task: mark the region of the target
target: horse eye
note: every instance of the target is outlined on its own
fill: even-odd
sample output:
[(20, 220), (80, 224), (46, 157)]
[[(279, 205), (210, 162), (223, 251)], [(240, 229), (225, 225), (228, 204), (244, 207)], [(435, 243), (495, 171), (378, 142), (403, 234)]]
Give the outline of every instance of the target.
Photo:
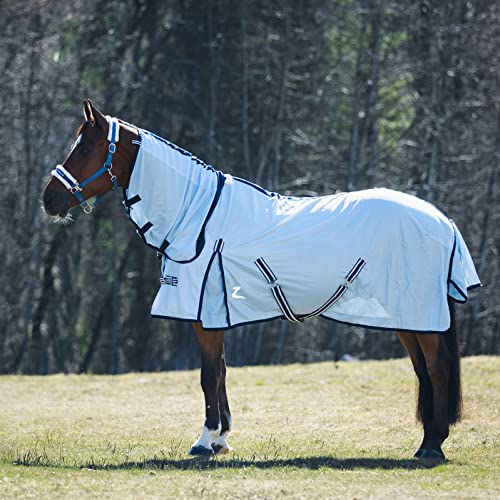
[(81, 143), (78, 146), (78, 151), (80, 154), (85, 155), (91, 152), (92, 149), (90, 145), (89, 144)]

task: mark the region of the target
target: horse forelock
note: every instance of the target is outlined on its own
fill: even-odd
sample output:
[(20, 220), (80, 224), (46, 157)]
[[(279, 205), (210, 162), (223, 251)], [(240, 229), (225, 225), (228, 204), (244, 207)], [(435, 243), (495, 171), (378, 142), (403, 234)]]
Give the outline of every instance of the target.
[(83, 133), (90, 128), (94, 126), (93, 125), (92, 122), (86, 121), (77, 128), (75, 136), (77, 138)]

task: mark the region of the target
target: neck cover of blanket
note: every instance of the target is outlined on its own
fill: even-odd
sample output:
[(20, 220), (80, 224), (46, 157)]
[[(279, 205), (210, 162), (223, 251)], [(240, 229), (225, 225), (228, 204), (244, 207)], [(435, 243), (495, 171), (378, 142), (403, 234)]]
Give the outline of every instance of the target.
[(180, 148), (145, 131), (141, 131), (141, 143), (124, 201), (128, 214), (144, 241), (162, 253), (161, 286), (152, 307), (153, 316), (201, 322), (206, 329), (225, 329), (244, 324), (282, 317), (296, 323), (317, 315), (349, 324), (393, 330), (443, 332), (450, 327), (448, 296), (459, 302), (467, 301), (467, 290), (480, 285), (470, 254), (460, 233), (454, 224), (432, 205), (413, 196), (385, 189), (377, 189), (312, 198), (292, 198), (269, 192), (246, 181), (221, 174)]
[(146, 131), (141, 131), (138, 153), (131, 176), (128, 189), (124, 193), (125, 199), (124, 203), (129, 217), (137, 227), (138, 234), (143, 238), (144, 242), (172, 260), (181, 263), (187, 263), (196, 259), (203, 249), (205, 227), (217, 203), (224, 181), (224, 176), (181, 148)]

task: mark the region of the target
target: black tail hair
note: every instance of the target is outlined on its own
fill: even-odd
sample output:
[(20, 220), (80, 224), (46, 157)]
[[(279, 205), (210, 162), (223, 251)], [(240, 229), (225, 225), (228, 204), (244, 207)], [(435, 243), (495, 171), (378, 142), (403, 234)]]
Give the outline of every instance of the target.
[(450, 328), (445, 335), (446, 344), (451, 356), (451, 366), (448, 390), (448, 422), (452, 424), (459, 422), (462, 416), (462, 402), (461, 379), (460, 352), (459, 339), (456, 322), (455, 311), (455, 302), (448, 298), (451, 320)]

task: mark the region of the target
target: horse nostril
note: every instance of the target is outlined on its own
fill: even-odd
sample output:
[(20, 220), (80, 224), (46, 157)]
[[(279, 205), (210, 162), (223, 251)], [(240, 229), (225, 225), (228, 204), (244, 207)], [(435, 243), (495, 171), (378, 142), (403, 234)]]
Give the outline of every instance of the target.
[(45, 208), (47, 208), (50, 206), (52, 199), (52, 197), (49, 191), (45, 191), (43, 197), (43, 203)]
[(57, 203), (57, 196), (54, 196), (54, 193), (48, 192), (50, 191), (45, 191), (43, 195), (43, 207), (45, 211), (47, 214), (52, 216), (57, 215), (58, 210)]

